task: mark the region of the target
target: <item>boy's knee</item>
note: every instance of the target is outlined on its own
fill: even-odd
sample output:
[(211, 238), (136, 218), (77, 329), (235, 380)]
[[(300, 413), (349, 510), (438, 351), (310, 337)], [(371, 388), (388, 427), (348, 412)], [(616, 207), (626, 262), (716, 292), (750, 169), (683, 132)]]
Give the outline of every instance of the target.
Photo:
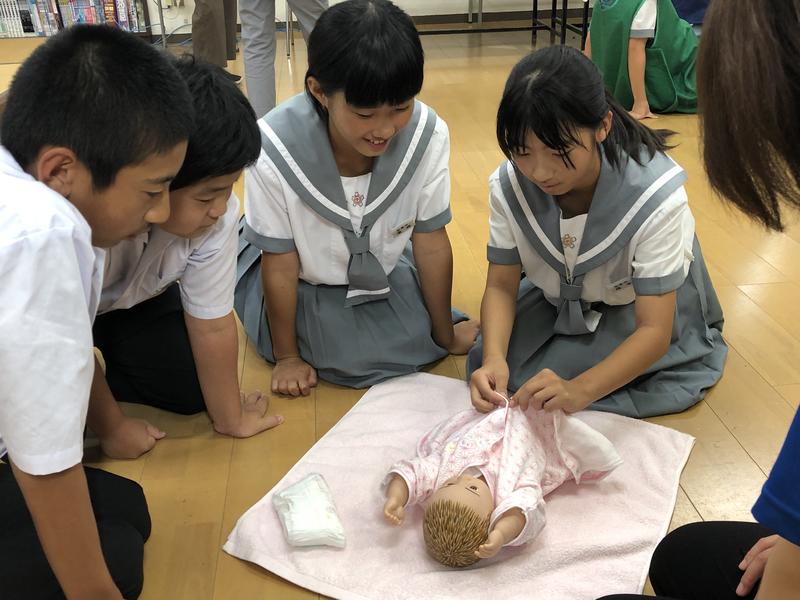
[(104, 557), (113, 580), (126, 600), (135, 600), (141, 593), (143, 586), (143, 556), (144, 540), (138, 530), (127, 522), (119, 520), (106, 520), (98, 523), (98, 531)]

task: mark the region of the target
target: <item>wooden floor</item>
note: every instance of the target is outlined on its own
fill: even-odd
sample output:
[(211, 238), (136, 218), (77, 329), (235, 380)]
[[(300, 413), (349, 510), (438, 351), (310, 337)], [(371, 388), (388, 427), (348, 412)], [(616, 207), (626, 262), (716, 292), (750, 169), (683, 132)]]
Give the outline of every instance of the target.
[[(751, 519), (749, 511), (772, 464), (800, 399), (800, 323), (794, 311), (800, 299), (800, 227), (792, 226), (783, 234), (766, 234), (722, 206), (711, 194), (699, 160), (697, 121), (695, 116), (669, 116), (649, 123), (679, 131), (678, 146), (671, 154), (689, 173), (688, 191), (703, 251), (725, 311), (725, 335), (731, 347), (724, 377), (703, 403), (684, 413), (651, 420), (694, 435), (698, 440), (684, 472), (672, 526), (696, 520)], [(253, 439), (235, 440), (214, 434), (205, 415), (188, 418), (134, 406), (125, 407), (131, 414), (144, 415), (169, 433), (147, 457), (127, 462), (104, 460), (89, 452), (92, 463), (140, 482), (144, 486), (153, 518), (153, 534), (146, 547), (144, 600), (221, 600), (258, 597), (285, 600), (317, 596), (219, 550), (239, 516), (269, 490), (306, 451), (364, 394), (322, 383), (308, 398), (273, 398), (270, 410), (286, 416), (285, 425)], [(529, 32), (423, 36), (427, 60), (425, 85), (420, 98), (434, 107), (449, 124), (452, 140), (453, 222), (448, 228), (455, 256), (454, 304), (477, 316), (485, 279), (487, 228), (487, 177), (502, 160), (494, 139), (494, 115), (509, 68), (530, 49)], [(298, 36), (293, 58), (287, 62), (279, 35), (277, 74), (280, 100), (301, 90), (305, 64), (304, 44)], [(239, 341), (242, 389), (269, 389), (270, 369), (256, 354), (250, 342)], [(433, 372), (454, 377), (464, 376), (464, 358), (447, 357)], [(0, 41), (0, 63), (14, 63), (13, 57), (25, 53), (10, 42)], [(0, 65), (0, 90), (4, 89), (15, 65)], [(243, 74), (241, 62), (234, 63), (230, 69)], [(540, 43), (548, 43), (547, 36), (540, 35)]]

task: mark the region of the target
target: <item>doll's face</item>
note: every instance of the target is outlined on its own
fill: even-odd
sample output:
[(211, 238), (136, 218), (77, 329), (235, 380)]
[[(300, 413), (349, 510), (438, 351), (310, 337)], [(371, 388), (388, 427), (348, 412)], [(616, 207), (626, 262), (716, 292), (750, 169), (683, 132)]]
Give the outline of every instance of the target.
[(448, 480), (431, 496), (431, 503), (448, 500), (461, 504), (469, 508), (482, 518), (488, 518), (494, 508), (494, 501), (488, 485), (482, 479), (467, 475), (462, 475)]

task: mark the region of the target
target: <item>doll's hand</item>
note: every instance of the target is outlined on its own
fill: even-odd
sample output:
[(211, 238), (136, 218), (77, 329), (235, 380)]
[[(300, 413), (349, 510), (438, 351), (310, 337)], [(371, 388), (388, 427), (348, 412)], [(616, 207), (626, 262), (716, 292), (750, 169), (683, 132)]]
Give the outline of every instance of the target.
[(272, 375), (272, 383), (271, 388), (273, 393), (277, 393), (294, 396), (302, 395), (306, 396), (310, 394), (310, 388), (317, 386), (317, 375), (314, 368), (299, 357), (289, 357), (277, 360)]
[(463, 355), (469, 352), (474, 344), (480, 329), (479, 322), (473, 319), (460, 322), (453, 326), (454, 333), (452, 343), (446, 348), (450, 353), (456, 355)]
[(635, 102), (629, 114), (634, 118), (638, 120), (641, 120), (649, 118), (656, 119), (659, 117), (652, 113), (649, 106), (649, 104), (646, 100), (641, 102)]
[(480, 559), (489, 558), (497, 554), (502, 547), (504, 542), (502, 533), (496, 529), (493, 529), (489, 534), (486, 541), (479, 547), (475, 554)]
[(472, 405), (480, 412), (487, 413), (499, 406), (504, 405), (503, 397), (507, 396), (507, 389), (509, 374), (507, 362), (501, 358), (490, 358), (483, 361), (482, 367), (473, 372), (470, 381), (470, 392)]
[(405, 510), (403, 505), (398, 498), (388, 497), (384, 505), (384, 515), (386, 519), (390, 524), (398, 526), (403, 524), (404, 519), (404, 514)]
[(110, 433), (100, 439), (100, 445), (103, 452), (108, 457), (118, 459), (135, 459), (152, 449), (158, 440), (162, 439), (166, 434), (145, 420), (125, 416)]
[(576, 412), (587, 407), (593, 400), (583, 386), (573, 380), (565, 380), (549, 369), (544, 369), (530, 379), (511, 397), (511, 406), (518, 405), (523, 411), (529, 408), (536, 410), (543, 409), (549, 411), (561, 409), (568, 413)]

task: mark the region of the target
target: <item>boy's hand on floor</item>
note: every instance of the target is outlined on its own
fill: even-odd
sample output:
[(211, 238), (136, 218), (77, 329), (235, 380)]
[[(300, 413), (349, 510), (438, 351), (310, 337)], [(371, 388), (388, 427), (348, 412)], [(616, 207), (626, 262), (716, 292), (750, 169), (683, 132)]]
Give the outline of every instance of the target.
[(272, 383), (271, 388), (273, 393), (277, 393), (294, 396), (308, 396), (311, 388), (317, 386), (317, 374), (314, 368), (299, 357), (289, 357), (277, 361), (272, 374)]
[(259, 391), (255, 391), (245, 396), (244, 392), (240, 392), (241, 412), (239, 424), (229, 430), (215, 427), (216, 431), (221, 434), (239, 438), (247, 438), (282, 424), (285, 418), (280, 415), (266, 415), (269, 405), (269, 398)]
[(156, 442), (164, 437), (166, 433), (144, 420), (125, 416), (114, 429), (107, 436), (100, 438), (100, 443), (103, 453), (111, 458), (120, 459), (135, 459), (152, 449)]
[(452, 342), (447, 349), (451, 354), (458, 355), (462, 355), (468, 353), (473, 346), (480, 330), (479, 321), (472, 319), (458, 323), (453, 326), (454, 333)]

